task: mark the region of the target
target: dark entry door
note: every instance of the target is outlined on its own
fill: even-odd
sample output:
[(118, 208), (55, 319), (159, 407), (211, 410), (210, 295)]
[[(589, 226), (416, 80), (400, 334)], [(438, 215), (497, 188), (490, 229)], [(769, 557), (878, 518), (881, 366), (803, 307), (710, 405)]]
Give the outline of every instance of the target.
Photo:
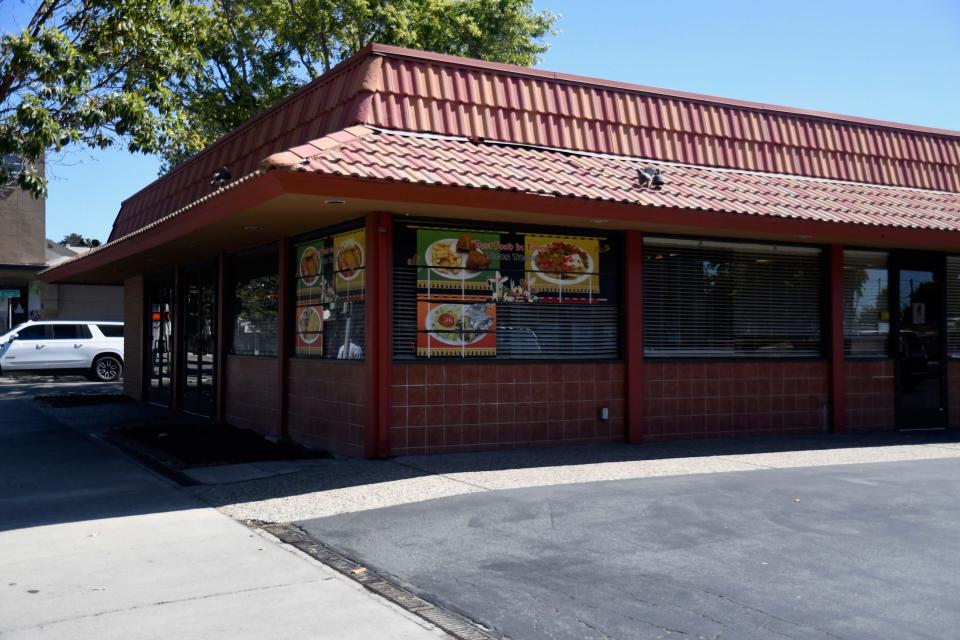
[(899, 428), (941, 428), (946, 426), (944, 346), (943, 324), (944, 302), (944, 278), (942, 260), (936, 258), (916, 257), (900, 257), (895, 279), (898, 320), (897, 421)]
[(207, 417), (213, 416), (214, 410), (215, 383), (216, 305), (216, 267), (210, 266), (185, 270), (183, 274), (182, 317), (182, 356), (180, 360), (180, 408), (185, 411)]
[(169, 406), (173, 398), (171, 384), (172, 386), (173, 359), (174, 281), (172, 273), (158, 276), (147, 279), (147, 316), (146, 320), (147, 332), (146, 366), (147, 372), (147, 398), (151, 402)]

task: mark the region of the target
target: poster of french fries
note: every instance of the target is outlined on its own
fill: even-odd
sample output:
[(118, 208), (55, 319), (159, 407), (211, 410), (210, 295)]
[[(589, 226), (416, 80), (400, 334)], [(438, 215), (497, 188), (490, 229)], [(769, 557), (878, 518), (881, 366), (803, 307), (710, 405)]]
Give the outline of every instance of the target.
[(423, 228), (417, 230), (418, 272), (418, 288), (430, 290), (438, 289), (448, 292), (486, 290), (490, 287), (488, 280), (492, 278), (500, 267), (500, 235), (496, 233), (458, 229), (439, 229)]

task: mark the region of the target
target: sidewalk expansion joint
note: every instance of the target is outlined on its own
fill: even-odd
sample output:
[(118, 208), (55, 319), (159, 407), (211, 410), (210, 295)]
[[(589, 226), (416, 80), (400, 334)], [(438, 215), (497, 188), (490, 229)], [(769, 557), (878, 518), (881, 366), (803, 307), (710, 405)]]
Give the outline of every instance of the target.
[(497, 637), (461, 615), (432, 603), (361, 565), (331, 550), (322, 543), (294, 525), (278, 523), (261, 523), (249, 522), (247, 526), (256, 526), (274, 536), (283, 543), (294, 547), (318, 561), (360, 584), (368, 590), (386, 599), (410, 613), (425, 620), (457, 640), (497, 640)]

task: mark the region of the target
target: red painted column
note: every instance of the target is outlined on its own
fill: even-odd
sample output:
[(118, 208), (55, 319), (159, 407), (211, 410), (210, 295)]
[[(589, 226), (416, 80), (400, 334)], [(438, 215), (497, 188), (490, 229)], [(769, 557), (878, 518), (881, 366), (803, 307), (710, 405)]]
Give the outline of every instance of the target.
[(831, 426), (833, 432), (842, 432), (845, 428), (845, 367), (843, 313), (843, 246), (834, 244), (829, 247), (829, 309), (830, 317), (829, 328), (830, 376)]
[(368, 411), (364, 441), (364, 451), (366, 458), (389, 456), (389, 437), (391, 344), (392, 272), (392, 218), (389, 213), (379, 212), (366, 215), (367, 279), (366, 284), (365, 376), (368, 393)]
[(642, 442), (644, 434), (643, 313), (643, 234), (638, 231), (627, 231), (625, 245), (625, 331), (626, 335), (625, 348), (625, 356), (626, 430), (626, 438), (629, 443), (636, 444)]
[(180, 361), (183, 354), (183, 326), (182, 317), (185, 310), (181, 308), (184, 302), (182, 288), (182, 271), (179, 265), (174, 267), (173, 314), (172, 320), (173, 342), (172, 347), (173, 351), (170, 363), (171, 369), (171, 408), (178, 411), (181, 407), (180, 396), (180, 390), (182, 382)]
[(288, 385), (290, 332), (290, 314), (292, 303), (290, 294), (291, 288), (290, 283), (291, 275), (290, 244), (286, 238), (278, 240), (278, 287), (279, 291), (278, 314), (278, 415), (277, 434), (283, 438), (288, 435), (287, 428)]
[(225, 396), (226, 382), (225, 378), (226, 366), (225, 359), (226, 355), (225, 340), (227, 312), (225, 307), (226, 301), (226, 256), (222, 252), (218, 256), (217, 269), (216, 319), (215, 360), (215, 393), (216, 421), (222, 424), (226, 422), (225, 407)]

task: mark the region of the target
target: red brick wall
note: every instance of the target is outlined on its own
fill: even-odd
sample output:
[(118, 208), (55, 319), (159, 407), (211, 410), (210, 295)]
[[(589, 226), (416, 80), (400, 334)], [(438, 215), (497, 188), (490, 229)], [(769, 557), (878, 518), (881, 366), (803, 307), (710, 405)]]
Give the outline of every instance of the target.
[(224, 386), (226, 422), (231, 425), (252, 430), (265, 435), (278, 434), (278, 395), (279, 359), (273, 358), (226, 355), (225, 371), (226, 377)]
[[(391, 385), (390, 450), (392, 455), (501, 449), (529, 446), (544, 446), (624, 441), (624, 368), (622, 364), (568, 363), (534, 364), (468, 363), (393, 364)], [(599, 420), (599, 409), (609, 407), (609, 420)]]
[(302, 358), (290, 358), (288, 369), (288, 398), (287, 421), (288, 433), (291, 439), (307, 446), (346, 455), (359, 457), (363, 455), (363, 438), (367, 417), (369, 395), (364, 375), (365, 369), (363, 362), (347, 362)]
[(891, 360), (875, 360), (865, 361), (847, 360), (845, 364), (845, 399), (846, 431), (872, 431), (891, 430), (895, 428), (895, 399), (894, 372), (895, 362)]
[(948, 396), (949, 426), (954, 429), (960, 429), (960, 360), (949, 360), (947, 372)]
[(644, 368), (646, 395), (644, 403), (645, 425), (645, 440), (663, 440), (673, 438), (807, 433), (825, 431), (827, 427), (828, 379), (828, 362), (659, 362), (647, 360)]

